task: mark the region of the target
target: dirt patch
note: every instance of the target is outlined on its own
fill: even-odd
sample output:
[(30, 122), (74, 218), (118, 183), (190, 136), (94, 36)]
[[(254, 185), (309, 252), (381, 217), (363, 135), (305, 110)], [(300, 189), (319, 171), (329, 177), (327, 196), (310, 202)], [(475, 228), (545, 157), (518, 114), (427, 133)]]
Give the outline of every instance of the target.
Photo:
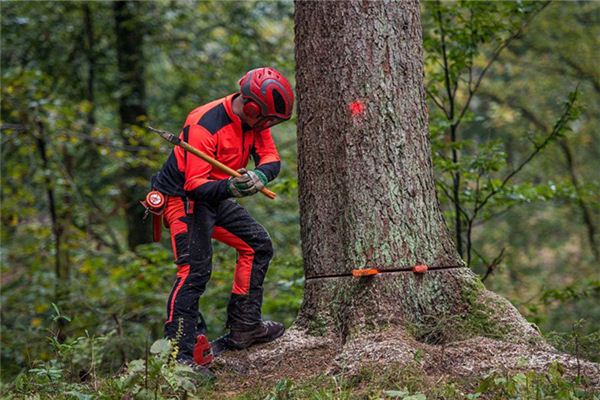
[(333, 359), (341, 349), (333, 338), (329, 337), (311, 336), (300, 330), (291, 327), (282, 337), (271, 343), (257, 346), (247, 350), (226, 352), (214, 362), (214, 367), (217, 377), (217, 389), (243, 391), (251, 388), (270, 387), (279, 380), (285, 378), (301, 381), (328, 371)]

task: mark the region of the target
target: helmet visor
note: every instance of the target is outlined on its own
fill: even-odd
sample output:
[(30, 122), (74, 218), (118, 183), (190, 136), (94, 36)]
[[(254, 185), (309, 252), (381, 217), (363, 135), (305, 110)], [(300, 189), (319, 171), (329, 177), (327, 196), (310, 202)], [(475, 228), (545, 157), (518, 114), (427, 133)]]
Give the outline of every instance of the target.
[(286, 119), (279, 118), (274, 116), (266, 116), (268, 117), (263, 117), (257, 120), (253, 127), (254, 129), (259, 131), (267, 129), (275, 125), (285, 121)]

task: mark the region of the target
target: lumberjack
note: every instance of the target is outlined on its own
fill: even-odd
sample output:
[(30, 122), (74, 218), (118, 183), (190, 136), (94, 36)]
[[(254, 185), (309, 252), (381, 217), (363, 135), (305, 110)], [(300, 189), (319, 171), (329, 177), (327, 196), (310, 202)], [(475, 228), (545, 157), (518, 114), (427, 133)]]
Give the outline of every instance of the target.
[[(264, 278), (273, 253), (271, 240), (266, 230), (252, 218), (246, 210), (230, 198), (250, 196), (260, 191), (268, 195), (265, 185), (276, 177), (280, 170), (280, 159), (269, 128), (290, 118), (294, 100), (293, 90), (287, 79), (273, 68), (265, 67), (250, 70), (239, 81), (240, 91), (196, 108), (187, 117), (179, 139), (237, 172), (235, 177), (179, 146), (175, 148), (161, 169), (152, 179), (152, 187), (165, 196), (164, 220), (170, 231), (177, 272), (175, 282), (167, 301), (167, 319), (165, 325), (165, 336), (175, 341), (178, 347), (177, 361), (193, 365), (195, 339), (206, 332), (206, 325), (198, 308), (198, 302), (211, 275), (212, 237), (234, 248), (238, 251), (231, 295), (227, 310), (227, 322), (228, 334), (220, 340), (227, 348), (242, 349), (257, 343), (272, 341), (283, 334), (285, 328), (281, 323), (263, 320), (261, 314)], [(246, 170), (250, 155), (255, 160), (255, 170)]]

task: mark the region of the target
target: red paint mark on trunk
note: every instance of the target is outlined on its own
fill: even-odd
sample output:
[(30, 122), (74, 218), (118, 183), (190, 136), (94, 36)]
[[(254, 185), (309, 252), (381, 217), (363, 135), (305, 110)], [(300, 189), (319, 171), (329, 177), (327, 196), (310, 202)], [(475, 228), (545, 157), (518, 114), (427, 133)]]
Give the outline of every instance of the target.
[(360, 100), (356, 100), (356, 101), (351, 102), (348, 106), (352, 116), (355, 117), (362, 115), (364, 113), (365, 107), (364, 103)]

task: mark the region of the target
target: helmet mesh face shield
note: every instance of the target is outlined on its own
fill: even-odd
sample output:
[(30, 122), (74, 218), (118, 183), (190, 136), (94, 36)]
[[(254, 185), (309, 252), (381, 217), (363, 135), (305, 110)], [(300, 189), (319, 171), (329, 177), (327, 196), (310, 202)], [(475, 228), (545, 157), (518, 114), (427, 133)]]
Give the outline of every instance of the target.
[(244, 104), (244, 115), (257, 120), (253, 127), (265, 129), (291, 118), (294, 99), (293, 91), (290, 84), (285, 77), (273, 68), (266, 67), (264, 68), (258, 68), (250, 71), (239, 81), (241, 94)]
[(285, 119), (283, 119), (276, 117), (260, 117), (262, 118), (258, 119), (254, 126), (255, 129), (260, 130), (264, 130), (280, 123), (285, 121)]

